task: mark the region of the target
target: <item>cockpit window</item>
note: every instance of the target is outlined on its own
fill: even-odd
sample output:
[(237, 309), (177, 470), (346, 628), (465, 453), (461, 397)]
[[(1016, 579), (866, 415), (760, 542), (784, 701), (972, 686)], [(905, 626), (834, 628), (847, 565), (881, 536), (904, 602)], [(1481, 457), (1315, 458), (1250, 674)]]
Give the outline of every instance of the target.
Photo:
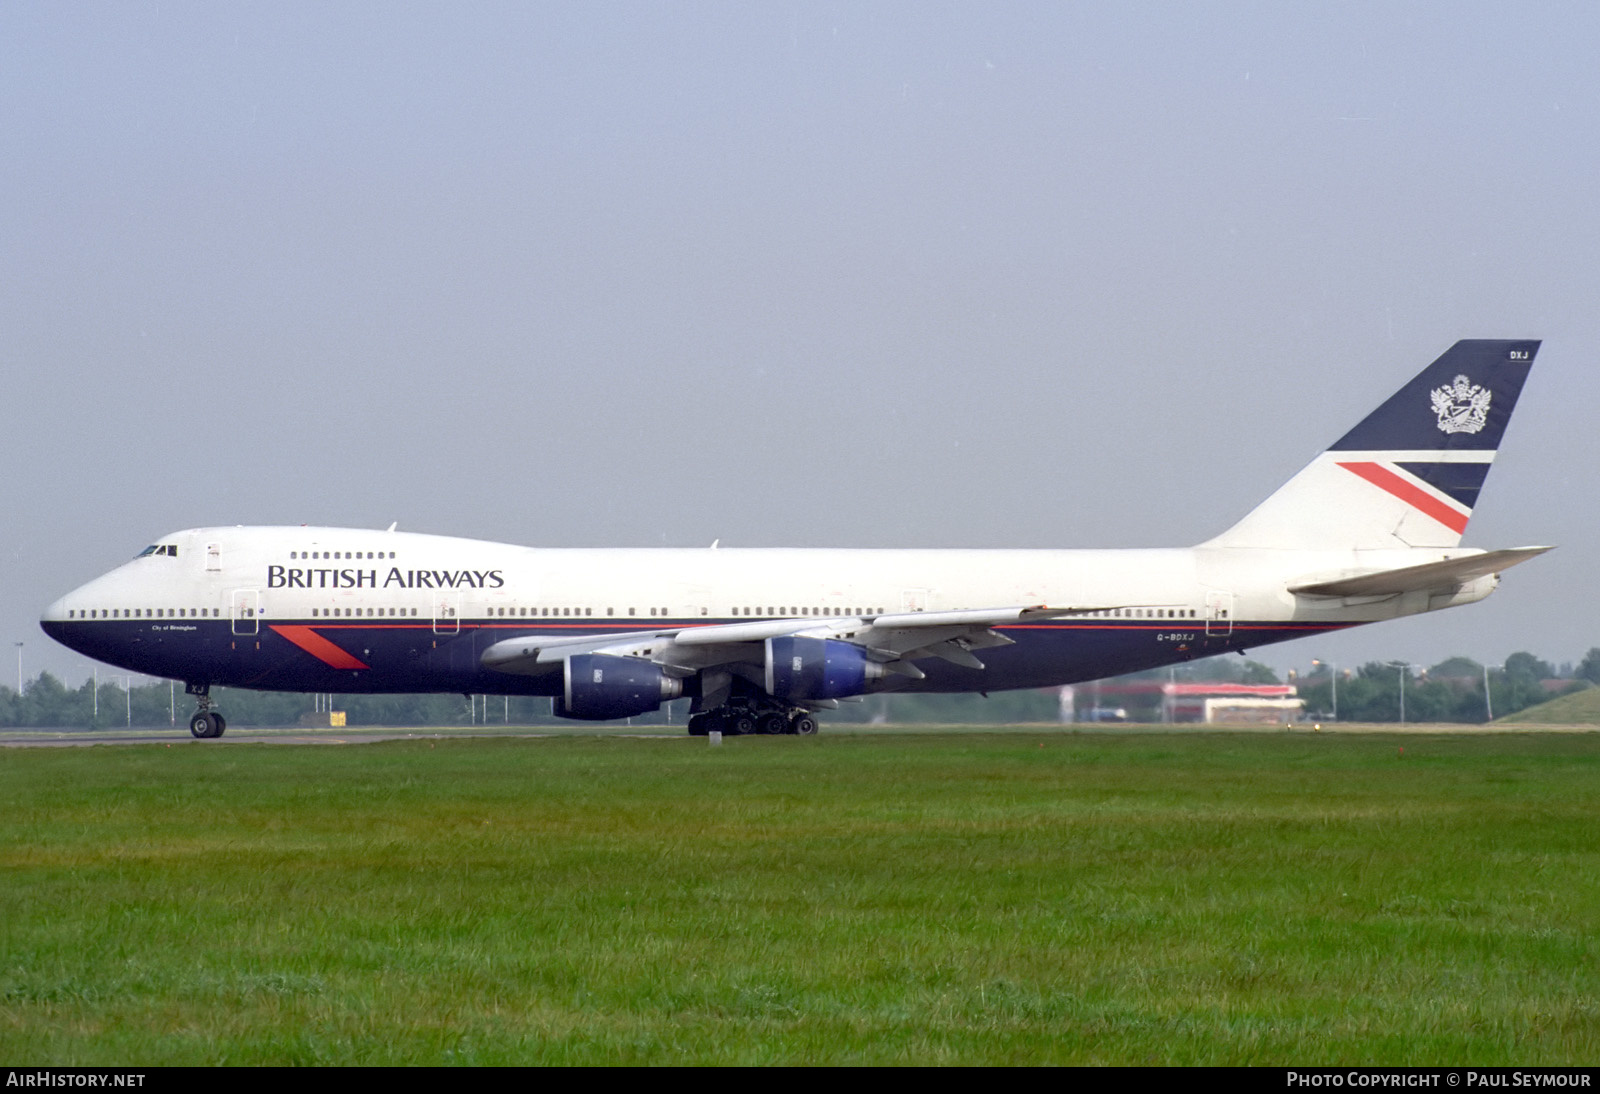
[(135, 557), (141, 558), (155, 554), (159, 550), (157, 546), (153, 545), (147, 547)]
[(177, 557), (177, 548), (175, 544), (167, 544), (165, 545), (156, 545), (148, 546), (135, 557), (140, 558), (153, 555), (159, 555), (171, 557)]

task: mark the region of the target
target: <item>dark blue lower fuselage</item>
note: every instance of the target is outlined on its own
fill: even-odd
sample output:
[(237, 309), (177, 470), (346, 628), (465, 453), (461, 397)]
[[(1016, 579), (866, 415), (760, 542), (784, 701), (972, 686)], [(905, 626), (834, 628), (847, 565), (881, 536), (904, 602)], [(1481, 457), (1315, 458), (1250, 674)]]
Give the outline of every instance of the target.
[[(557, 695), (564, 681), (558, 665), (545, 675), (515, 675), (484, 668), (481, 653), (497, 641), (527, 635), (571, 636), (640, 633), (639, 620), (529, 624), (504, 620), (463, 620), (452, 633), (441, 633), (431, 620), (261, 621), (255, 633), (236, 633), (232, 619), (134, 620), (43, 621), (45, 633), (80, 653), (134, 672), (199, 684), (279, 691), (361, 693), (464, 693), (510, 695)], [(1228, 632), (1207, 634), (1203, 622), (1186, 628), (1166, 621), (1084, 619), (995, 628), (1015, 644), (981, 651), (982, 671), (932, 657), (915, 662), (926, 678), (893, 677), (876, 691), (965, 692), (1053, 686), (1091, 680), (1341, 629), (1346, 623), (1236, 622)], [(661, 630), (736, 621), (700, 618), (692, 621), (661, 619), (656, 624)]]

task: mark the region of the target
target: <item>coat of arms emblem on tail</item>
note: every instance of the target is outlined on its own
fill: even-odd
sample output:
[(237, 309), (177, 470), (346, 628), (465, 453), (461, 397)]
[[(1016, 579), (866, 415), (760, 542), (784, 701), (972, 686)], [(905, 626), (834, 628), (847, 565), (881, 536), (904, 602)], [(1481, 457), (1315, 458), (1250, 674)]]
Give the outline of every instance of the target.
[(1437, 428), (1444, 433), (1477, 433), (1485, 427), (1492, 394), (1481, 385), (1471, 384), (1465, 375), (1457, 375), (1452, 385), (1441, 386), (1431, 392), (1432, 407), (1437, 416)]

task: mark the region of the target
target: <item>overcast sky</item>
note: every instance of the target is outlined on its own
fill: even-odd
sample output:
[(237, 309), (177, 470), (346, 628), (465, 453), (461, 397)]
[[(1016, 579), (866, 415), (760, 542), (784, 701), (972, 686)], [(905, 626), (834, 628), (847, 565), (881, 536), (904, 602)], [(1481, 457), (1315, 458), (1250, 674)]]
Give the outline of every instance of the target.
[(1459, 337), (1546, 340), (1465, 542), (1487, 548), (1554, 542), (1561, 549), (1512, 572), (1486, 604), (1258, 651), (1272, 665), (1467, 655), (1496, 664), (1520, 648), (1561, 663), (1600, 643), (1595, 351), (1600, 333), (1600, 4), (1580, 3), (637, 4), (9, 3), (0, 6), (0, 415), (2, 648), (77, 683), (91, 663), (49, 642), (36, 625), (43, 606), (172, 530), (207, 524), (384, 525), (537, 545), (1165, 546), (1204, 540), (1238, 518)]

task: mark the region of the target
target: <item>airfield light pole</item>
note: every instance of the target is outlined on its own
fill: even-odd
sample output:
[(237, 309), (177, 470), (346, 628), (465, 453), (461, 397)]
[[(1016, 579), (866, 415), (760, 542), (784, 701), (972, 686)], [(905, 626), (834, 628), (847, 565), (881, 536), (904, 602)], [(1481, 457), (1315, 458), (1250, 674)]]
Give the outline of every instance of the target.
[(1483, 667), (1483, 675), (1485, 696), (1486, 716), (1486, 721), (1493, 722), (1492, 702), (1490, 688), (1489, 666), (1486, 663)]
[(126, 675), (121, 677), (113, 676), (112, 680), (121, 680), (123, 684), (125, 699), (125, 715), (127, 727), (131, 729), (131, 675)]
[(19, 641), (15, 643), (17, 651), (18, 677), (18, 695), (21, 696), (23, 688), (23, 663), (22, 654), (24, 643)]
[(1405, 692), (1404, 685), (1406, 673), (1409, 667), (1409, 663), (1402, 661), (1393, 661), (1388, 664), (1398, 669), (1399, 679), (1399, 720), (1401, 725), (1405, 724)]
[(1338, 721), (1337, 704), (1337, 665), (1332, 662), (1326, 662), (1313, 658), (1313, 666), (1325, 666), (1329, 669), (1331, 689), (1331, 716), (1334, 721)]

